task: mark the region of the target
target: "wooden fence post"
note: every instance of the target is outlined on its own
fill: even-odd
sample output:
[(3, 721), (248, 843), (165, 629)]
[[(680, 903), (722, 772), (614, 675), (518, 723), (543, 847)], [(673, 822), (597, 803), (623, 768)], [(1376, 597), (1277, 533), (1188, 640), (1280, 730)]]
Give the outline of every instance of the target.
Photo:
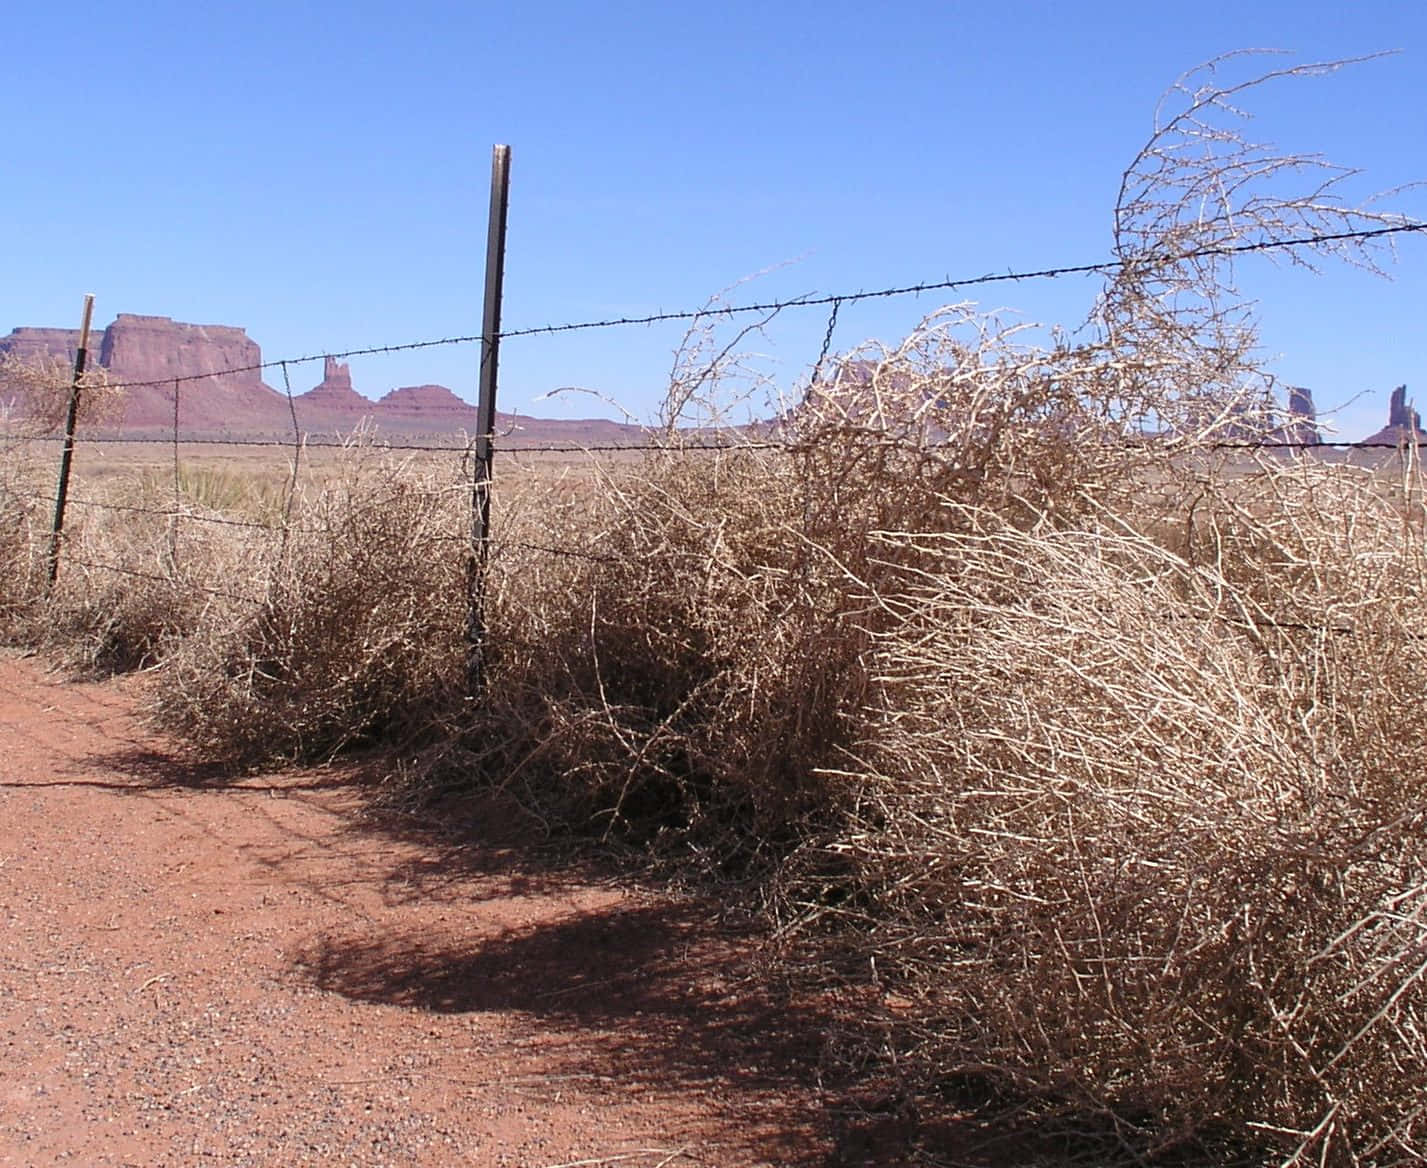
[(74, 449), (82, 377), (85, 371), (94, 300), (94, 294), (86, 294), (84, 303), (78, 348), (76, 353), (67, 411), (49, 553), (48, 576), (48, 587), (52, 588), (57, 579), (60, 549)]

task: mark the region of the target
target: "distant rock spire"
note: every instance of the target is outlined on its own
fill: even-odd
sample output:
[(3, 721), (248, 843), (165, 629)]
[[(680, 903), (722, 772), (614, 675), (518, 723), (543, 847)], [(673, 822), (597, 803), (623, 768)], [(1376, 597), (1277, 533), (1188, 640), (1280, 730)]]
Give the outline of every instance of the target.
[(320, 387), (336, 390), (344, 389), (351, 390), (352, 386), (349, 365), (329, 356), (324, 359), (324, 376)]
[(1416, 442), (1422, 439), (1422, 422), (1420, 414), (1407, 402), (1407, 385), (1401, 385), (1392, 391), (1390, 398), (1387, 425), (1364, 440), (1366, 444), (1393, 446), (1408, 442)]
[(1421, 433), (1422, 425), (1420, 414), (1406, 402), (1406, 388), (1405, 384), (1396, 388), (1392, 393), (1389, 405), (1388, 427), (1407, 431), (1411, 434)]
[(1322, 440), (1316, 417), (1316, 407), (1311, 390), (1307, 387), (1288, 386), (1288, 413), (1280, 430), (1280, 441), (1306, 445), (1320, 445)]
[(297, 396), (296, 401), (300, 417), (314, 417), (324, 411), (334, 411), (339, 415), (359, 416), (370, 412), (372, 403), (353, 388), (348, 365), (340, 362), (330, 356), (324, 359), (324, 376), (322, 381), (312, 389)]

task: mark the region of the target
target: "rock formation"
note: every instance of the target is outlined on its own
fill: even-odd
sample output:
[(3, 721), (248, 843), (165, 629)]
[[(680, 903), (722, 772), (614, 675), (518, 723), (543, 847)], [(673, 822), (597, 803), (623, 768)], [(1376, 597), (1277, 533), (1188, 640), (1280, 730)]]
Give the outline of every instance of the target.
[(1322, 440), (1316, 417), (1316, 407), (1311, 390), (1305, 387), (1289, 386), (1288, 391), (1288, 403), (1287, 414), (1274, 437), (1277, 441), (1307, 445), (1320, 445)]
[[(8, 336), (0, 339), (0, 351), (10, 354), (21, 360), (27, 360), (38, 356), (53, 357), (69, 363), (74, 359), (81, 331), (77, 329), (23, 327), (14, 329)], [(102, 341), (102, 333), (91, 333), (89, 357), (92, 362), (97, 359)]]
[(319, 429), (338, 419), (344, 419), (349, 427), (350, 422), (372, 412), (373, 403), (353, 389), (348, 365), (328, 356), (324, 361), (324, 377), (317, 386), (295, 398), (299, 419), (306, 425), (311, 421)]
[[(107, 328), (90, 333), (89, 368), (104, 370), (110, 383), (124, 386), (121, 405), (103, 424), (138, 438), (164, 438), (174, 433), (176, 392), (178, 431), (185, 437), (290, 438), (294, 409), (303, 432), (323, 435), (346, 434), (365, 419), (396, 442), (429, 435), (439, 444), (460, 446), (476, 427), (476, 408), (442, 385), (425, 385), (396, 388), (375, 402), (354, 389), (349, 366), (331, 357), (325, 359), (322, 382), (292, 399), (263, 383), (261, 350), (242, 328), (181, 323), (167, 317), (120, 314)], [(551, 443), (576, 446), (638, 443), (644, 436), (639, 428), (601, 419), (548, 421), (500, 413), (496, 424), (504, 445), (514, 447)], [(18, 328), (0, 339), (0, 350), (24, 359), (42, 355), (71, 363), (79, 338), (78, 329)]]
[(440, 385), (399, 386), (386, 394), (375, 404), (375, 418), (381, 426), (404, 431), (421, 432), (474, 432), (477, 424), (477, 411), (474, 405), (463, 400), (448, 388)]
[(105, 331), (99, 359), (113, 382), (139, 383), (126, 390), (122, 424), (126, 429), (172, 426), (174, 391), (178, 393), (180, 427), (231, 430), (255, 424), (280, 424), (286, 408), (281, 397), (262, 382), (260, 348), (241, 328), (184, 324), (166, 317), (120, 314)]
[[(280, 427), (287, 412), (285, 400), (261, 381), (261, 349), (240, 328), (184, 324), (166, 317), (121, 314), (105, 330), (90, 333), (89, 367), (104, 369), (110, 382), (126, 386), (116, 425), (124, 430), (145, 432), (173, 427), (177, 391), (180, 428), (192, 431), (219, 432)], [(0, 340), (0, 348), (22, 358), (41, 353), (71, 360), (79, 342), (79, 330), (20, 328)]]
[(333, 357), (324, 357), (324, 377), (318, 388), (328, 387), (334, 390), (352, 390), (352, 384), (349, 365), (339, 361)]
[(1418, 411), (1409, 404), (1406, 397), (1407, 387), (1403, 385), (1395, 388), (1390, 397), (1387, 425), (1364, 441), (1370, 444), (1396, 445), (1423, 441), (1422, 419)]
[(1421, 432), (1422, 426), (1420, 414), (1406, 402), (1406, 384), (1396, 388), (1390, 396), (1388, 426), (1408, 431), (1415, 435)]
[(404, 386), (393, 389), (384, 395), (377, 404), (381, 407), (412, 414), (474, 413), (475, 407), (459, 397), (447, 387), (434, 384), (416, 386)]

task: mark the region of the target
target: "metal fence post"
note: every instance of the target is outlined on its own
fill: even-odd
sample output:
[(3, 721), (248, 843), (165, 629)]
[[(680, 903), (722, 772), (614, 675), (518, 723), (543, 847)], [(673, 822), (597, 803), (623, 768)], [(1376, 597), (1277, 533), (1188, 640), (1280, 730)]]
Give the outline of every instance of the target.
[(468, 693), (478, 695), (484, 684), (487, 630), (485, 624), (484, 599), (489, 543), (498, 361), (511, 150), (508, 145), (493, 146), (477, 424), (474, 446), (474, 475), (472, 505), (472, 541), (468, 571), (468, 603), (467, 655)]
[(73, 458), (81, 384), (86, 364), (94, 301), (94, 294), (86, 294), (84, 304), (79, 342), (76, 353), (67, 411), (49, 553), (48, 585), (51, 589), (57, 580), (60, 546), (66, 508), (69, 481)]

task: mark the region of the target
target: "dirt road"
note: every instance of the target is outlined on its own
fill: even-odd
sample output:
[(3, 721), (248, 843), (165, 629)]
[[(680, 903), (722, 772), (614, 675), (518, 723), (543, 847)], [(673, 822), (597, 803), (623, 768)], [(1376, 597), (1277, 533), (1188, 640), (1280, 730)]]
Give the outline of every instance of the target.
[(216, 785), (180, 761), (136, 718), (133, 681), (75, 685), (13, 655), (0, 658), (0, 1165), (570, 1165), (819, 1165), (872, 1162), (838, 1144), (815, 1083), (823, 1023), (816, 1011), (774, 998), (743, 976), (747, 943), (710, 926), (696, 905), (632, 891), (537, 859), (507, 823), (465, 842), (362, 816), (351, 776), (336, 771), (275, 775)]

